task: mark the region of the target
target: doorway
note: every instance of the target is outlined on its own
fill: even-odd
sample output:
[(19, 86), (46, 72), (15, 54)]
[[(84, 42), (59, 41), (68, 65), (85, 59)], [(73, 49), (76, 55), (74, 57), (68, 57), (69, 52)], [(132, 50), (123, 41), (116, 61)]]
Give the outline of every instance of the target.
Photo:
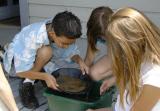
[(7, 43), (10, 43), (11, 39), (12, 40), (16, 33), (18, 33), (20, 30), (20, 17), (19, 4), (19, 0), (0, 0), (0, 40), (1, 38), (0, 43), (0, 45), (3, 46)]
[(14, 25), (20, 25), (20, 19), (19, 15), (20, 17), (19, 4), (19, 0), (0, 0), (0, 23), (5, 24), (12, 24), (10, 25), (14, 24), (12, 25), (16, 24)]

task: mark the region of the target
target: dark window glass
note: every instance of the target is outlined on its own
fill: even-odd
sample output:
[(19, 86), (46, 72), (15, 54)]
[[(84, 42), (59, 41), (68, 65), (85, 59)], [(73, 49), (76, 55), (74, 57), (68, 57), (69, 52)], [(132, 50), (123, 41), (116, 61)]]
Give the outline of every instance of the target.
[(7, 0), (0, 0), (0, 7), (7, 6)]
[(13, 0), (13, 4), (15, 5), (19, 4), (19, 0)]

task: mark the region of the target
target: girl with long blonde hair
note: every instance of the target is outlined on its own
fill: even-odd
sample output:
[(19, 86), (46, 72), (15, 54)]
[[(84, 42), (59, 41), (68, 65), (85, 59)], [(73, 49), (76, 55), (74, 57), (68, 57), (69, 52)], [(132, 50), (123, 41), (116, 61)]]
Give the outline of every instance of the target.
[[(115, 12), (112, 16), (106, 32), (109, 32), (108, 40), (109, 42), (109, 52), (112, 62), (112, 67), (113, 73), (116, 77), (116, 83), (118, 87), (119, 91), (119, 95), (116, 103), (114, 109), (116, 111), (160, 111), (160, 32), (159, 28), (154, 25), (147, 17), (137, 10), (132, 8), (122, 8)], [(104, 110), (105, 111), (111, 111), (111, 109), (103, 108), (96, 111)]]

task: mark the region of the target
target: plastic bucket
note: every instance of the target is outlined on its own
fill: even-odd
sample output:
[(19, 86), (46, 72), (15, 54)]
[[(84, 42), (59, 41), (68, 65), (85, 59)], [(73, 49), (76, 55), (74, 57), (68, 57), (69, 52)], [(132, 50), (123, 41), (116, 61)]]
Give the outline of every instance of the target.
[(44, 95), (45, 96), (47, 97), (49, 108), (50, 111), (84, 111), (89, 108), (97, 109), (98, 108), (110, 107), (112, 103), (112, 95), (114, 91), (115, 88), (114, 87), (107, 91), (104, 95), (100, 96), (99, 94), (99, 90), (100, 88), (101, 82), (94, 82), (92, 86), (92, 90), (91, 88), (89, 96), (88, 98), (90, 99), (87, 101), (85, 101), (80, 99), (67, 97), (62, 94), (58, 93), (53, 93), (51, 90), (47, 89), (45, 90)]

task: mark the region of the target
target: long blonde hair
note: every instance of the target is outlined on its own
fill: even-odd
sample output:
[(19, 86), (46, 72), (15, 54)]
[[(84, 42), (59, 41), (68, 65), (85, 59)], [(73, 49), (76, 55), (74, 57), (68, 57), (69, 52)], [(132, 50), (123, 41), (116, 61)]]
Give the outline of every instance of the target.
[(120, 93), (120, 100), (122, 105), (124, 105), (123, 94), (124, 96), (125, 89), (127, 89), (129, 96), (131, 101), (134, 102), (139, 91), (139, 87), (138, 87), (140, 79), (140, 71), (142, 62), (146, 62), (145, 61), (157, 64), (160, 64), (160, 32), (159, 28), (154, 25), (148, 18), (141, 13), (135, 9), (131, 8), (122, 8), (115, 12), (110, 19), (110, 22), (108, 26), (108, 30), (106, 30), (108, 36), (108, 32), (109, 34), (108, 38), (109, 43), (109, 53), (112, 59), (113, 71), (116, 76), (117, 80), (116, 80)]

